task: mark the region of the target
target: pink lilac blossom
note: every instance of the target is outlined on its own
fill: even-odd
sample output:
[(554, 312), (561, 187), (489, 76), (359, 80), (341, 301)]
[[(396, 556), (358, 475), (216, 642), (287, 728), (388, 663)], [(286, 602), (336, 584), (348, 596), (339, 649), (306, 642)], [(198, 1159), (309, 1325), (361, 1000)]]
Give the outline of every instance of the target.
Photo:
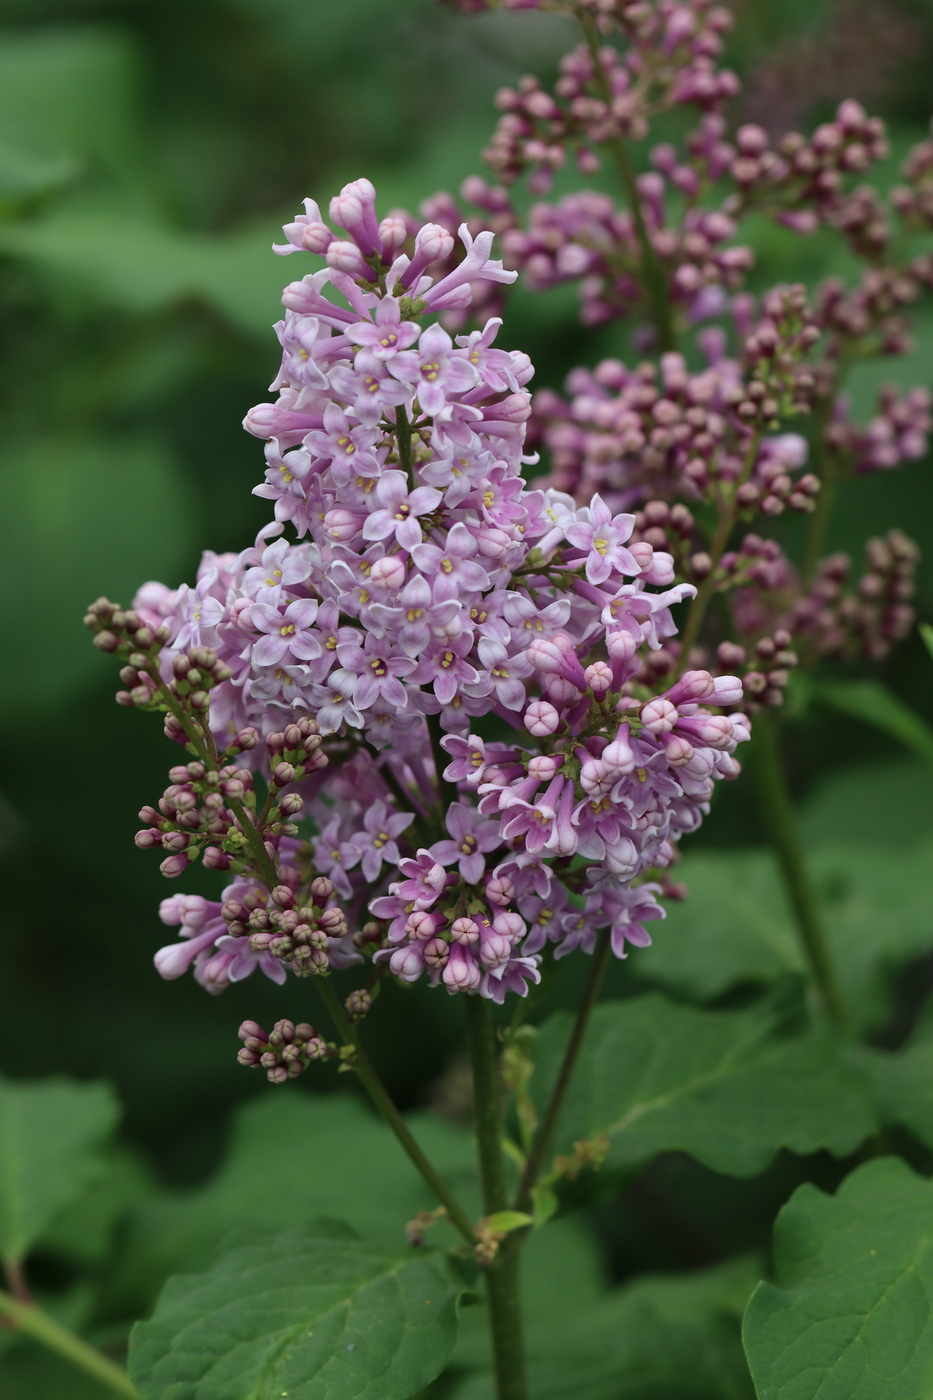
[[(454, 338), (424, 315), (469, 304), (471, 284), (513, 280), (491, 256), (492, 234), (461, 229), (464, 258), (437, 282), (425, 270), (447, 247), (429, 226), (406, 256), (390, 219), (377, 222), (373, 186), (356, 180), (329, 207), (350, 238), (337, 239), (310, 200), (276, 251), (326, 254), (328, 267), (286, 287), (278, 399), (247, 414), (246, 429), (266, 439), (266, 476), (254, 493), (272, 506), (275, 518), (238, 557), (206, 555), (195, 585), (170, 596), (148, 583), (137, 601), (169, 621), (168, 666), (181, 647), (210, 642), (230, 676), (210, 691), (210, 723), (220, 745), (246, 725), (268, 737), (309, 712), (340, 755), (298, 788), (317, 827), (313, 861), (351, 911), (369, 910), (387, 931), (376, 957), (404, 982), (418, 979), (498, 1000), (539, 980), (540, 948), (592, 951), (598, 929), (609, 928), (615, 954), (649, 941), (644, 924), (664, 915), (647, 872), (670, 864), (678, 838), (702, 822), (716, 780), (739, 772), (733, 750), (749, 736), (744, 715), (712, 712), (741, 700), (742, 683), (692, 670), (660, 697), (638, 686), (644, 658), (675, 633), (670, 608), (696, 591), (673, 581), (673, 558), (645, 541), (630, 546), (634, 520), (597, 496), (584, 507), (559, 490), (526, 486), (529, 358), (495, 346), (500, 321)], [(259, 968), (280, 982), (285, 966), (274, 955), (276, 933), (233, 937), (218, 904), (179, 895), (162, 912), (186, 940), (158, 954), (159, 971), (173, 977), (193, 962), (199, 980), (214, 990)], [(511, 728), (515, 740), (491, 742), (480, 734), (485, 716)], [(332, 966), (354, 955), (341, 935), (329, 953)], [(242, 899), (243, 886), (234, 881), (225, 908)], [(578, 854), (590, 863), (586, 876), (570, 867)], [(446, 809), (445, 833), (437, 819), (439, 793)]]

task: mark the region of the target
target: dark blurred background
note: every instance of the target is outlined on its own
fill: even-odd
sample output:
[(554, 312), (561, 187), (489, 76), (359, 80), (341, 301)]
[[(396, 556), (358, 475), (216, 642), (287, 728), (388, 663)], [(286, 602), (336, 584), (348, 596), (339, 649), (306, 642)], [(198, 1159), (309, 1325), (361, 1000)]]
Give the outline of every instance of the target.
[[(80, 624), (85, 604), (102, 592), (127, 604), (139, 582), (156, 577), (173, 585), (193, 575), (202, 548), (241, 549), (266, 519), (266, 507), (249, 493), (263, 470), (261, 447), (239, 424), (276, 372), (279, 288), (307, 268), (274, 258), (269, 246), (306, 194), (325, 202), (346, 181), (366, 173), (378, 187), (381, 207), (408, 206), (483, 169), (479, 154), (494, 124), (494, 89), (530, 70), (548, 77), (574, 34), (562, 18), (534, 13), (459, 15), (428, 0), (3, 0), (0, 4), (0, 422), (2, 626), (0, 836), (3, 864), (3, 927), (0, 969), (0, 1068), (9, 1075), (107, 1076), (120, 1088), (129, 1136), (152, 1154), (167, 1182), (199, 1180), (218, 1160), (231, 1105), (268, 1086), (235, 1065), (239, 1020), (305, 1016), (306, 984), (290, 983), (287, 994), (256, 977), (212, 1000), (189, 979), (165, 985), (152, 970), (152, 953), (172, 935), (157, 920), (157, 902), (172, 890), (132, 842), (138, 807), (159, 795), (174, 755), (155, 720), (114, 707), (115, 675)], [(742, 0), (729, 56), (746, 81), (740, 114), (777, 132), (825, 119), (843, 96), (856, 96), (891, 123), (892, 159), (880, 178), (889, 183), (906, 146), (924, 136), (933, 100), (933, 5), (927, 0)], [(402, 1104), (456, 1100), (459, 1007), (437, 991), (388, 989), (372, 1015), (368, 1038)], [(933, 616), (933, 492), (928, 461), (848, 487), (836, 514), (830, 546), (858, 552), (865, 537), (899, 524), (924, 548), (919, 612)], [(576, 323), (572, 289), (533, 299), (519, 289), (510, 305), (505, 342), (531, 352), (539, 385), (558, 385), (572, 364), (631, 351), (627, 326), (585, 335)], [(801, 800), (847, 766), (898, 756), (894, 742), (848, 718), (811, 713), (788, 729), (792, 778)], [(754, 229), (760, 252), (755, 285), (853, 270), (830, 235), (807, 241), (767, 226)], [(859, 370), (853, 392), (864, 417), (881, 381), (930, 382), (933, 315), (920, 309), (915, 349), (904, 359)], [(931, 719), (931, 660), (916, 635), (876, 673), (919, 713)], [(742, 782), (725, 795), (698, 840), (713, 846), (762, 840)], [(223, 883), (198, 870), (184, 886), (208, 894)], [(629, 964), (614, 970), (616, 993), (636, 984)]]

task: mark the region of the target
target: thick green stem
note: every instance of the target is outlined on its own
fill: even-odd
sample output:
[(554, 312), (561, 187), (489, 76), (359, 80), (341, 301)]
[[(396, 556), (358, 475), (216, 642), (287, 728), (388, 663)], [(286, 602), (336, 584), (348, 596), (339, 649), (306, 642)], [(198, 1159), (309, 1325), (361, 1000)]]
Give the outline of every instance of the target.
[(754, 718), (750, 760), (760, 808), (767, 827), (788, 895), (808, 965), (827, 1013), (843, 1033), (851, 1034), (850, 1016), (839, 990), (812, 884), (806, 864), (782, 767), (776, 723), (772, 715), (762, 707)]
[(420, 1147), (375, 1071), (363, 1049), (358, 1031), (349, 1018), (326, 978), (319, 978), (317, 983), (322, 999), (345, 1044), (353, 1048), (352, 1067), (377, 1110), (394, 1133), (413, 1164), (445, 1209), (452, 1223), (472, 1247), (475, 1243), (475, 1228), (470, 1218)]
[[(472, 995), (465, 998), (469, 1048), (474, 1090), (474, 1117), (485, 1211), (488, 1216), (508, 1208), (507, 1182), (502, 1142), (500, 1084), (490, 1002), (484, 998)], [(519, 1240), (514, 1234), (506, 1237), (486, 1271), (487, 1290), (498, 1400), (525, 1400), (524, 1350), (519, 1285)]]
[[(656, 254), (644, 218), (636, 179), (625, 139), (619, 134), (604, 143), (611, 154), (633, 218), (641, 254), (644, 289), (649, 300), (659, 354), (675, 349), (672, 312), (665, 276)], [(599, 35), (591, 15), (586, 10), (577, 10), (577, 17), (582, 28), (590, 51), (598, 84), (607, 107), (612, 107), (612, 94), (608, 78), (600, 54)]]
[(5, 1316), (22, 1332), (61, 1356), (73, 1365), (91, 1375), (119, 1395), (135, 1400), (140, 1399), (125, 1370), (69, 1331), (34, 1305), (22, 1303), (4, 1291), (0, 1291), (0, 1314)]
[(611, 930), (607, 928), (600, 932), (576, 1018), (545, 1114), (524, 1167), (515, 1202), (515, 1210), (527, 1211), (531, 1203), (533, 1188), (549, 1151), (575, 1067), (592, 1011), (596, 1003), (611, 949)]

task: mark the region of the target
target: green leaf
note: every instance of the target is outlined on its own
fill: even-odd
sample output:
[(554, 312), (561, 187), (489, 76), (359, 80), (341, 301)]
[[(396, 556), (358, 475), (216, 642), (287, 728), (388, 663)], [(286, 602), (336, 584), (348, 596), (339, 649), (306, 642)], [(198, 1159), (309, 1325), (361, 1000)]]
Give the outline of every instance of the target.
[(0, 452), (0, 484), (5, 506), (0, 522), (0, 589), (5, 600), (7, 641), (19, 659), (16, 667), (7, 667), (0, 683), (0, 708), (59, 704), (89, 679), (109, 671), (117, 688), (115, 669), (96, 652), (81, 621), (88, 603), (104, 592), (127, 606), (138, 586), (148, 578), (163, 578), (171, 584), (190, 561), (192, 518), (186, 485), (169, 454), (155, 441), (111, 437), (99, 440), (72, 437), (36, 439), (28, 443), (6, 442)]
[(559, 1204), (559, 1199), (554, 1191), (549, 1187), (538, 1185), (533, 1188), (531, 1194), (534, 1207), (534, 1224), (539, 1227), (547, 1222), (557, 1211)]
[[(529, 1391), (535, 1400), (667, 1400), (752, 1400), (753, 1392), (740, 1341), (740, 1317), (758, 1272), (754, 1260), (738, 1259), (719, 1267), (682, 1276), (647, 1276), (606, 1296), (582, 1313), (544, 1327), (529, 1327), (527, 1342)], [(494, 1391), (487, 1371), (465, 1378), (453, 1391), (450, 1400), (493, 1400)]]
[[(708, 1001), (742, 984), (770, 985), (786, 974), (804, 972), (798, 937), (777, 875), (773, 856), (768, 852), (754, 851), (702, 852), (686, 857), (678, 870), (691, 891), (686, 901), (668, 906), (668, 919), (653, 928), (654, 944), (631, 960), (639, 975), (685, 997)], [(810, 850), (810, 865), (843, 997), (860, 1029), (869, 1029), (885, 1021), (899, 968), (933, 945), (933, 839), (892, 850), (873, 845), (822, 846)]]
[[(713, 1012), (679, 1005), (654, 994), (602, 1004), (594, 1012), (559, 1129), (559, 1147), (566, 1150), (576, 1141), (607, 1133), (610, 1141), (609, 1165), (632, 1168), (665, 1151), (684, 1150), (716, 1171), (744, 1177), (762, 1171), (782, 1147), (803, 1155), (825, 1149), (840, 1157), (850, 1154), (874, 1130), (876, 1121), (869, 1091), (860, 1073), (843, 1060), (837, 1040), (827, 1027), (817, 1027), (791, 1039), (774, 1034), (774, 1014), (760, 1004), (740, 1012)], [(537, 1068), (530, 1086), (541, 1109), (558, 1070), (571, 1021), (569, 1012), (553, 1015), (540, 1030), (534, 1051)]]
[(933, 762), (933, 730), (926, 722), (880, 682), (866, 679), (847, 681), (822, 681), (813, 683), (813, 696), (820, 702), (872, 725), (886, 732), (929, 762)]
[(457, 1299), (466, 1284), (443, 1254), (414, 1250), (387, 1252), (359, 1239), (346, 1226), (324, 1223), (295, 1228), (268, 1239), (233, 1238), (208, 1274), (170, 1279), (151, 1319), (134, 1327), (129, 1356), (129, 1373), (144, 1400), (258, 1400), (285, 1395), (292, 1400), (403, 1400), (438, 1375), (452, 1350), (457, 1332)]
[(116, 1146), (102, 1161), (100, 1174), (91, 1181), (88, 1187), (58, 1214), (37, 1242), (43, 1251), (85, 1265), (101, 1262), (111, 1251), (115, 1233), (132, 1209), (159, 1194), (150, 1169), (141, 1157), (126, 1147)]
[(759, 1396), (768, 1400), (913, 1400), (928, 1394), (933, 1374), (933, 1323), (929, 1301), (933, 1286), (933, 1184), (914, 1175), (901, 1160), (883, 1157), (853, 1171), (832, 1198), (808, 1183), (798, 1188), (778, 1217), (775, 1229), (775, 1283), (761, 1283), (749, 1303), (743, 1329), (745, 1347)]
[(15, 141), (51, 159), (67, 159), (96, 166), (130, 186), (138, 183), (143, 148), (138, 116), (136, 59), (133, 47), (126, 33), (84, 25), (77, 27), (4, 29), (0, 55), (0, 126), (6, 140)]
[(492, 1230), (499, 1233), (507, 1234), (535, 1223), (533, 1217), (523, 1212), (508, 1210), (504, 1210), (485, 1217), (485, 1224)]
[[(169, 1273), (206, 1267), (221, 1236), (242, 1224), (277, 1231), (299, 1219), (323, 1216), (345, 1219), (365, 1237), (393, 1246), (404, 1241), (404, 1225), (420, 1211), (434, 1208), (437, 1203), (387, 1127), (355, 1096), (349, 1094), (311, 1095), (297, 1085), (266, 1091), (240, 1109), (234, 1118), (229, 1149), (219, 1172), (203, 1187), (144, 1203), (127, 1224), (122, 1250), (108, 1278), (108, 1292), (122, 1305), (144, 1311)], [(480, 1214), (475, 1175), (475, 1150), (469, 1134), (441, 1120), (425, 1117), (412, 1119), (410, 1125), (427, 1153), (471, 1213)], [(257, 1183), (268, 1177), (270, 1144), (286, 1145), (290, 1159), (313, 1164), (326, 1160), (326, 1170), (308, 1169), (290, 1177), (287, 1190), (257, 1190)], [(452, 1229), (442, 1220), (432, 1233), (432, 1241)]]
[(653, 946), (632, 956), (631, 963), (638, 975), (659, 983), (682, 996), (711, 999), (736, 986), (746, 983), (768, 985), (789, 971), (803, 972), (804, 965), (774, 857), (769, 851), (741, 851), (733, 852), (710, 851), (685, 856), (676, 873), (688, 885), (689, 897), (683, 902), (668, 902), (665, 922), (652, 926)]
[(0, 228), (0, 251), (27, 263), (50, 278), (54, 290), (63, 276), (84, 289), (100, 304), (138, 315), (154, 313), (193, 300), (207, 304), (243, 333), (268, 343), (272, 325), (281, 315), (281, 288), (289, 276), (270, 249), (282, 220), (271, 217), (260, 224), (225, 234), (205, 235), (177, 229), (131, 210), (72, 203), (58, 205), (49, 215)]
[(74, 160), (61, 156), (48, 156), (19, 143), (5, 139), (0, 141), (0, 205), (12, 205), (47, 194), (75, 178), (79, 167)]
[(8, 1259), (22, 1259), (63, 1207), (75, 1199), (104, 1168), (100, 1150), (118, 1122), (119, 1108), (112, 1090), (106, 1084), (83, 1084), (63, 1079), (16, 1082), (0, 1078), (0, 1255)]
[(918, 629), (922, 639), (929, 653), (933, 658), (933, 626), (921, 621), (918, 625)]
[(933, 1149), (933, 1018), (929, 1011), (909, 1044), (897, 1052), (858, 1047), (853, 1050), (860, 1057), (861, 1065), (873, 1085), (880, 1119), (885, 1124), (896, 1124), (906, 1128), (926, 1147)]

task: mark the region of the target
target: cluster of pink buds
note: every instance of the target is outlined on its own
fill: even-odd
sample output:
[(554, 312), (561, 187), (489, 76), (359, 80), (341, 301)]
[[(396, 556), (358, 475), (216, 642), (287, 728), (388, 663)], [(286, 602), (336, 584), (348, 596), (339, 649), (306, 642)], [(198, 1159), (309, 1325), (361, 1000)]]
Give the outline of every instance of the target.
[(324, 1060), (337, 1053), (336, 1047), (326, 1042), (309, 1023), (294, 1024), (284, 1018), (276, 1022), (271, 1032), (267, 1033), (257, 1022), (246, 1020), (241, 1025), (237, 1034), (244, 1044), (238, 1055), (239, 1063), (247, 1067), (264, 1069), (270, 1083), (282, 1083), (301, 1074), (311, 1062)]

